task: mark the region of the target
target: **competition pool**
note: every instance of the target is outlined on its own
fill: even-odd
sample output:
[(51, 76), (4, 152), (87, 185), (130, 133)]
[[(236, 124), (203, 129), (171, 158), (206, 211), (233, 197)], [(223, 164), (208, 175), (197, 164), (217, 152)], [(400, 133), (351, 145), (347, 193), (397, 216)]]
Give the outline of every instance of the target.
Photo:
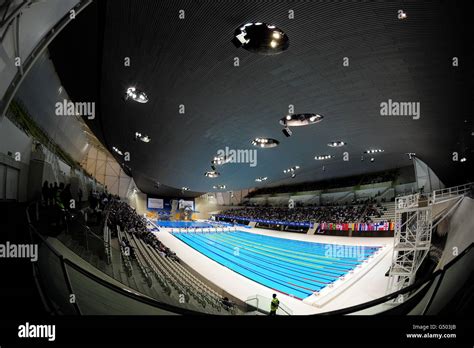
[(380, 247), (353, 246), (317, 243), (292, 240), (238, 231), (233, 232), (183, 233), (171, 233), (172, 235), (204, 255), (239, 274), (267, 287), (301, 300), (321, 290), (355, 268), (366, 260), (377, 251)]

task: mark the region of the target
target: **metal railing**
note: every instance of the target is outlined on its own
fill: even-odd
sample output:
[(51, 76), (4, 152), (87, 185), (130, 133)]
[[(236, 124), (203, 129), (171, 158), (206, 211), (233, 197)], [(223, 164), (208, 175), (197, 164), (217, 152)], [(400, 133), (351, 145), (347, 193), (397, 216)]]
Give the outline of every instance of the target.
[(474, 182), (470, 182), (472, 183), (468, 183), (461, 185), (453, 187), (436, 190), (432, 192), (431, 197), (431, 202), (434, 203), (458, 196), (464, 195), (468, 193), (473, 190), (474, 190)]
[(422, 203), (433, 204), (453, 198), (458, 197), (465, 195), (474, 190), (474, 183), (470, 182), (465, 184), (447, 188), (436, 190), (432, 192), (428, 193), (417, 193), (396, 197), (395, 203), (397, 209), (406, 209), (418, 207)]
[(119, 226), (117, 226), (117, 232), (119, 247), (120, 248), (119, 253), (127, 276), (130, 277), (132, 276), (133, 268), (131, 260), (130, 250), (123, 244), (122, 239), (124, 236), (122, 231), (121, 231)]
[(107, 260), (107, 264), (109, 265), (112, 263), (111, 256), (112, 258), (111, 238), (111, 232), (108, 226), (109, 220), (109, 213), (107, 210), (106, 214), (103, 231), (104, 247)]
[(418, 206), (418, 204), (420, 197), (420, 193), (415, 193), (417, 194), (411, 194), (403, 196), (396, 197), (395, 202), (395, 208), (400, 210), (405, 209), (413, 208)]
[(138, 245), (133, 235), (128, 235), (126, 231), (124, 232), (125, 238), (132, 247), (133, 249), (135, 258), (144, 277), (148, 286), (148, 287), (152, 288), (153, 281), (151, 275), (151, 271), (149, 267), (147, 266), (146, 261), (141, 249)]

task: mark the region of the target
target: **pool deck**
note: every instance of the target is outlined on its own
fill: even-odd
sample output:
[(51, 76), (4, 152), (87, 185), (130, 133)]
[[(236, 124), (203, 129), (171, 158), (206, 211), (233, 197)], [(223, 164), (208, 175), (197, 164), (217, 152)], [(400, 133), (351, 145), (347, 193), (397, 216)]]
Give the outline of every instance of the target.
[[(388, 279), (385, 275), (390, 266), (392, 255), (393, 237), (383, 238), (346, 237), (315, 235), (311, 235), (252, 228), (253, 229), (241, 229), (246, 232), (287, 239), (330, 244), (366, 246), (384, 246), (382, 250), (374, 257), (359, 268), (353, 274), (349, 274), (331, 288), (325, 288), (318, 297), (313, 295), (301, 301), (278, 292), (278, 299), (291, 309), (295, 315), (315, 314), (330, 311), (363, 303), (385, 295)], [(249, 297), (259, 295), (270, 298), (274, 291), (241, 275), (214, 261), (192, 248), (169, 233), (170, 229), (160, 227), (160, 232), (153, 232), (163, 243), (177, 253), (178, 257), (191, 266), (204, 277), (234, 296), (244, 301)]]

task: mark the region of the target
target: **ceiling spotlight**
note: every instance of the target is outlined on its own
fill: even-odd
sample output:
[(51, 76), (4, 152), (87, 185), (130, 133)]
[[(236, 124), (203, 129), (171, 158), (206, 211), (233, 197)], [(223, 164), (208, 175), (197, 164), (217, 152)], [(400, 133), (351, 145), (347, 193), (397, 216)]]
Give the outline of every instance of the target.
[[(230, 158), (228, 158), (225, 156), (215, 156), (211, 162), (211, 163), (213, 166), (218, 165), (223, 165), (229, 162), (230, 160)], [(213, 170), (215, 170), (214, 168)]]
[(298, 126), (306, 126), (308, 125), (317, 123), (321, 121), (324, 117), (318, 114), (310, 113), (303, 113), (301, 114), (292, 114), (288, 115), (281, 119), (280, 120), (280, 124), (287, 127), (289, 126), (293, 127)]
[(291, 178), (295, 178), (296, 177), (296, 173), (293, 172), (291, 175)]
[(402, 20), (407, 18), (407, 14), (402, 10), (399, 10), (398, 13), (398, 17), (401, 21)]
[(298, 166), (293, 166), (293, 167), (286, 169), (282, 172), (286, 173), (284, 174), (289, 173), (294, 173), (295, 171), (300, 169), (300, 167)]
[(332, 156), (330, 155), (318, 155), (320, 156), (315, 156), (315, 160), (327, 160), (332, 158)]
[(376, 159), (372, 157), (370, 160), (370, 162), (374, 162), (375, 160)]
[(273, 25), (270, 25), (260, 22), (255, 23), (249, 23), (240, 26), (234, 31), (234, 35), (232, 42), (237, 48), (241, 47), (251, 52), (264, 55), (273, 55), (281, 53), (289, 48), (289, 40), (287, 35), (282, 30), (277, 28)]
[(187, 187), (182, 187), (182, 191), (189, 191), (189, 188)]
[(367, 150), (363, 153), (370, 154), (381, 153), (385, 151), (381, 149), (370, 149), (368, 150)]
[(460, 159), (460, 162), (465, 162), (468, 160), (464, 157)]
[(278, 146), (279, 142), (278, 140), (270, 138), (255, 138), (251, 143), (253, 145), (257, 147), (266, 148), (270, 148)]
[(143, 142), (148, 143), (152, 140), (151, 139), (149, 136), (141, 134), (140, 132), (136, 132), (135, 135), (135, 140), (137, 140), (137, 139), (142, 141)]
[(416, 157), (416, 153), (406, 153), (408, 156), (410, 161), (411, 160), (412, 160), (415, 155)]
[(332, 142), (331, 142), (327, 144), (329, 147), (333, 147), (336, 148), (341, 147), (346, 145), (348, 144), (342, 141), (334, 141)]
[(215, 185), (214, 184), (213, 189), (222, 190), (226, 189), (226, 185)]
[(209, 171), (204, 174), (206, 177), (213, 178), (217, 178), (220, 174), (219, 172), (215, 171)]
[(135, 101), (139, 103), (146, 103), (148, 102), (148, 98), (146, 94), (142, 91), (139, 90), (134, 87), (129, 87), (126, 92), (125, 96), (125, 100), (127, 100), (130, 98)]
[(262, 182), (267, 180), (267, 177), (260, 177), (254, 180), (257, 182)]
[(123, 156), (122, 150), (121, 152), (117, 147), (112, 147), (113, 151), (117, 153), (121, 156)]

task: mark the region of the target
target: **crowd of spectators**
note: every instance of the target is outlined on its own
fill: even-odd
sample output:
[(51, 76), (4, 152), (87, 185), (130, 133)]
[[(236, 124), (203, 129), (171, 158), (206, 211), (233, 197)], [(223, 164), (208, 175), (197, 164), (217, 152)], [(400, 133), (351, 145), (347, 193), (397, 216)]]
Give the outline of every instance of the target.
[(120, 198), (109, 193), (105, 191), (102, 192), (96, 191), (91, 190), (88, 197), (89, 207), (94, 210), (95, 209), (103, 210), (112, 199), (119, 200)]
[[(295, 201), (295, 207), (313, 207), (311, 208), (320, 207), (329, 207), (333, 206), (338, 207), (342, 205), (360, 205), (377, 204), (377, 197), (381, 194), (380, 192), (373, 197), (360, 198), (345, 202), (344, 203), (335, 201), (327, 201), (318, 203), (310, 202), (304, 202)], [(242, 206), (251, 207), (272, 207), (268, 203), (264, 204), (260, 204), (257, 202), (253, 202), (246, 200), (242, 202)], [(387, 201), (382, 198), (379, 201), (383, 203)], [(394, 201), (394, 199), (391, 200)]]
[[(135, 210), (126, 203), (114, 199), (109, 202), (107, 208), (109, 212), (108, 219), (109, 227), (114, 234), (118, 233), (115, 226), (119, 226), (121, 231), (127, 231), (136, 237), (141, 239), (146, 243), (153, 247), (161, 256), (168, 257), (173, 260), (179, 262), (179, 260), (175, 252), (172, 251), (157, 239), (153, 233), (148, 230), (147, 226), (147, 222), (145, 218), (137, 214)], [(126, 243), (126, 239), (120, 241), (132, 250), (131, 246)]]
[(361, 222), (372, 222), (370, 217), (380, 218), (382, 217), (384, 213), (387, 209), (383, 207), (380, 203), (376, 203), (378, 204), (372, 204), (368, 205), (368, 206), (363, 217), (362, 216)]
[(366, 205), (325, 206), (311, 207), (296, 207), (292, 208), (284, 207), (245, 207), (223, 211), (220, 215), (224, 215), (251, 220), (266, 220), (292, 222), (308, 222), (313, 221), (323, 223), (362, 222), (367, 223), (372, 222), (370, 217), (381, 217), (383, 214), (383, 207), (379, 204), (370, 204)]

